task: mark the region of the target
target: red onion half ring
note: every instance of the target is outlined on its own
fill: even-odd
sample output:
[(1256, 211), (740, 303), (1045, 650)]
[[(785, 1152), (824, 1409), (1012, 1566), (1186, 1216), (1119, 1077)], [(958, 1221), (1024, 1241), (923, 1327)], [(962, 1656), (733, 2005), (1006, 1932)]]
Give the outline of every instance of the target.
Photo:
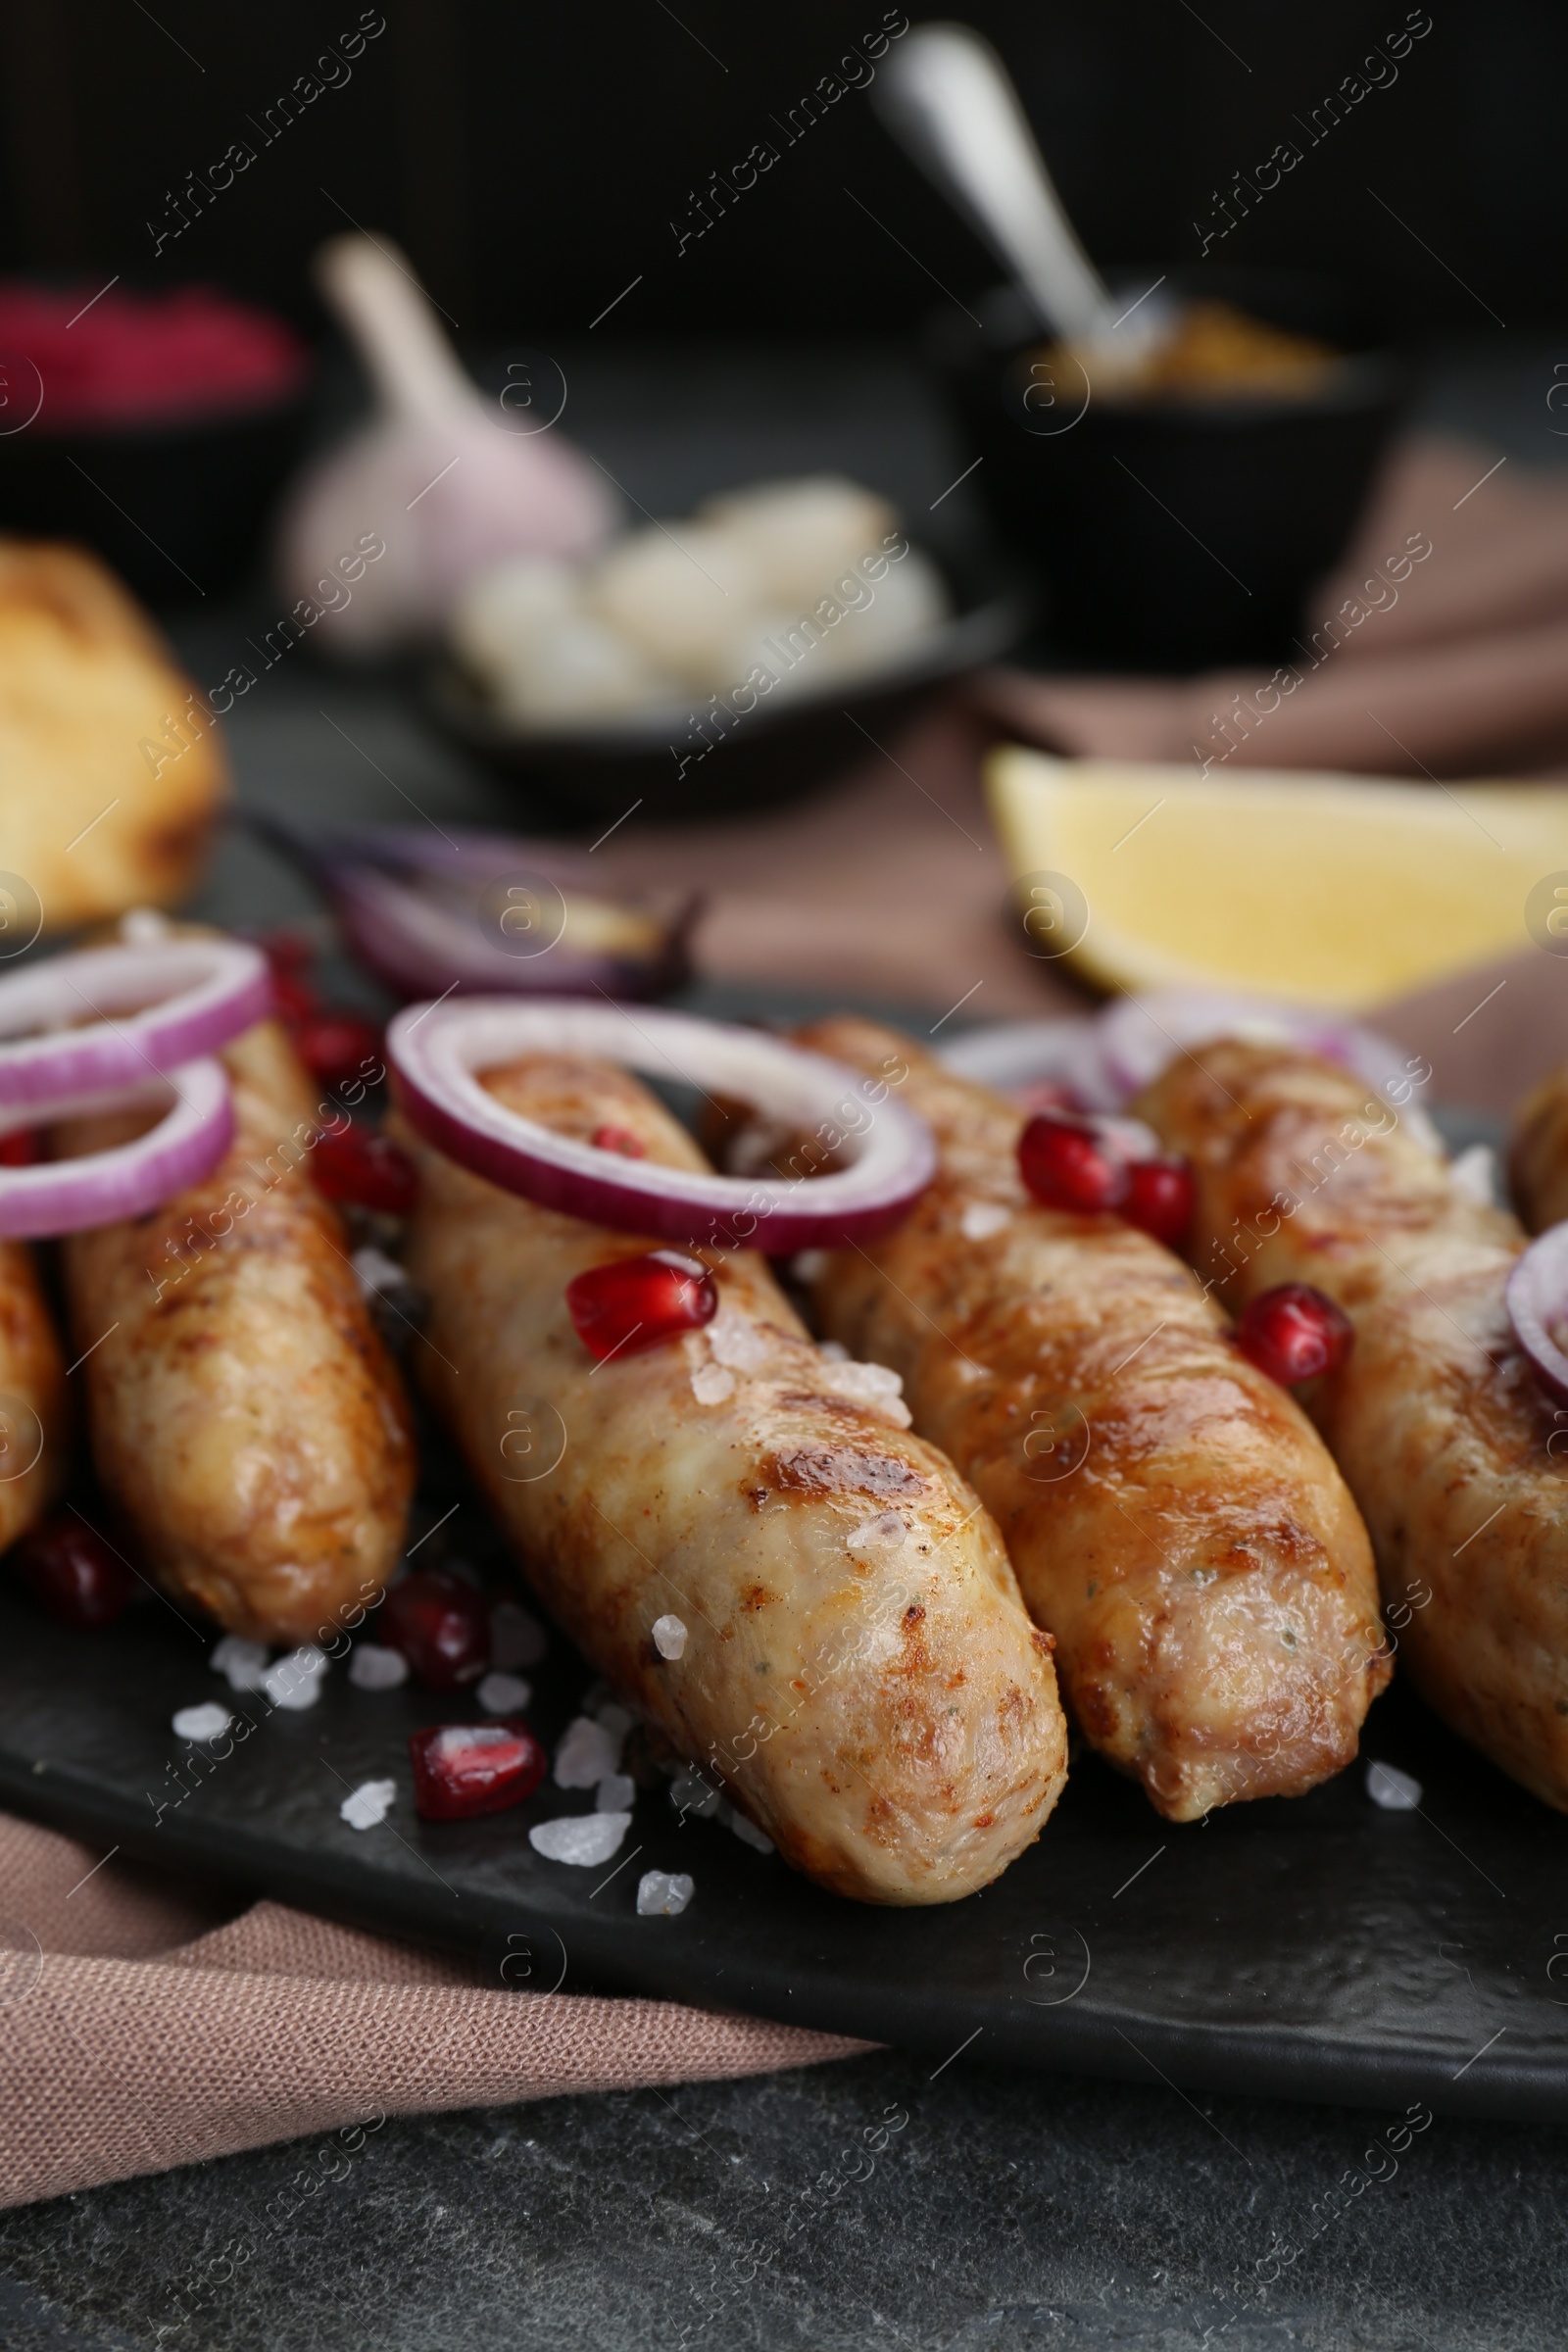
[(61, 1101), (140, 1086), (152, 1073), (166, 1072), (208, 1055), (270, 1011), (272, 998), (267, 960), (259, 951), (240, 941), (219, 938), (124, 944), (67, 953), (24, 967), (0, 979), (0, 1104), (52, 1105)]
[(203, 1058), (170, 1072), (162, 1080), (120, 1096), (121, 1108), (148, 1100), (156, 1084), (159, 1094), (175, 1096), (167, 1115), (142, 1137), (101, 1152), (16, 1169), (0, 1167), (0, 1238), (37, 1240), (144, 1214), (210, 1173), (232, 1142), (235, 1120), (226, 1075), (219, 1061)]
[(1516, 1339), (1541, 1385), (1559, 1401), (1568, 1402), (1568, 1356), (1552, 1337), (1553, 1331), (1568, 1331), (1568, 1225), (1565, 1221), (1550, 1228), (1532, 1243), (1512, 1267), (1505, 1288), (1505, 1304)]
[[(925, 1122), (891, 1100), (899, 1066), (876, 1082), (770, 1035), (677, 1013), (568, 1000), (525, 1005), (514, 1000), (470, 997), (404, 1008), (388, 1026), (387, 1050), (410, 1124), (447, 1156), (502, 1188), (590, 1222), (689, 1244), (758, 1248), (771, 1254), (848, 1244), (885, 1232), (907, 1212), (935, 1173), (935, 1148)], [(742, 1180), (641, 1162), (544, 1128), (506, 1108), (480, 1086), (476, 1074), (531, 1054), (558, 1054), (609, 1060), (705, 1093), (737, 1098), (853, 1156), (850, 1166), (817, 1178)]]

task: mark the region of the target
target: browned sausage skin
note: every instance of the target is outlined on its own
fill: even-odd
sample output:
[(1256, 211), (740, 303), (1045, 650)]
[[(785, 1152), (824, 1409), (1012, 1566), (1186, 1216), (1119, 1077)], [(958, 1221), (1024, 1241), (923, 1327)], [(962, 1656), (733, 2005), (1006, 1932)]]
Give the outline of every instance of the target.
[(64, 1359), (30, 1249), (23, 1243), (0, 1241), (0, 1552), (9, 1547), (36, 1522), (60, 1490), (67, 1466), (68, 1415)]
[(1113, 1217), (1059, 1214), (1031, 1200), (1016, 1169), (1022, 1113), (877, 1024), (843, 1017), (813, 1025), (803, 1041), (858, 1070), (906, 1064), (901, 1100), (931, 1122), (942, 1157), (938, 1178), (913, 1214), (884, 1241), (828, 1258), (813, 1286), (823, 1329), (903, 1375), (916, 1428), (951, 1454), (998, 1517), (1031, 1612), (1055, 1635), (1064, 1697), (1086, 1736), (1110, 1762), (1138, 1778), (1161, 1814), (1184, 1822), (1227, 1801), (1309, 1789), (1352, 1758), (1365, 1709), (1388, 1679), (1368, 1541), (1343, 1480), (1298, 1404), (1234, 1350), (1219, 1313), (1175, 1256)]
[[(502, 1193), (409, 1137), (422, 1179), (407, 1253), (410, 1273), (433, 1302), (419, 1367), (538, 1594), (590, 1659), (683, 1756), (713, 1768), (793, 1865), (837, 1892), (893, 1905), (952, 1901), (987, 1884), (1035, 1838), (1064, 1782), (1065, 1732), (1047, 1642), (1030, 1626), (996, 1527), (950, 1463), (908, 1432), (891, 1382), (821, 1354), (756, 1253), (706, 1251), (721, 1297), (713, 1322), (656, 1348), (594, 1364), (572, 1327), (563, 1294), (578, 1272), (658, 1247)], [(700, 1168), (696, 1147), (638, 1082), (596, 1063), (533, 1055), (484, 1079), (497, 1098), (535, 1120), (586, 1138), (606, 1122), (634, 1132), (652, 1160)], [(680, 1656), (662, 1656), (651, 1630), (667, 1613), (687, 1629)]]
[(1555, 1070), (1525, 1097), (1515, 1117), (1509, 1167), (1511, 1189), (1527, 1231), (1536, 1233), (1568, 1218), (1568, 1069)]
[(1547, 1803), (1568, 1810), (1568, 1491), (1559, 1434), (1568, 1418), (1538, 1387), (1507, 1324), (1503, 1285), (1525, 1240), (1514, 1218), (1468, 1198), (1419, 1131), (1345, 1070), (1290, 1051), (1224, 1040), (1174, 1062), (1137, 1106), (1172, 1147), (1191, 1155), (1199, 1183), (1195, 1257), (1227, 1273), (1227, 1298), (1236, 1304), (1283, 1281), (1308, 1281), (1339, 1300), (1356, 1326), (1351, 1356), (1308, 1400), (1367, 1519), (1400, 1653), (1420, 1690), (1454, 1728)]
[[(322, 1126), (318, 1096), (279, 1025), (264, 1020), (224, 1050), (236, 1113), (235, 1141), (213, 1174), (147, 1216), (70, 1236), (62, 1252), (75, 1348), (82, 1353), (91, 1447), (100, 1478), (135, 1530), (151, 1568), (170, 1590), (197, 1600), (228, 1630), (268, 1642), (314, 1641), (377, 1592), (401, 1550), (416, 1468), (406, 1398), (361, 1297), (340, 1219), (309, 1180), (310, 1140)], [(66, 1152), (105, 1149), (146, 1127), (140, 1115), (75, 1123), (61, 1136)]]

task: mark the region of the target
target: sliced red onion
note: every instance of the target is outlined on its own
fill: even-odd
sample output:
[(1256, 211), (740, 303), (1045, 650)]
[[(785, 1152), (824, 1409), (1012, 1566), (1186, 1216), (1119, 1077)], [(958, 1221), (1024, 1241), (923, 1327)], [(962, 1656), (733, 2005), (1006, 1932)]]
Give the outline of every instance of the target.
[(1103, 1071), (1120, 1106), (1159, 1075), (1177, 1053), (1226, 1037), (1270, 1044), (1287, 1044), (1347, 1065), (1382, 1093), (1397, 1078), (1408, 1084), (1405, 1056), (1395, 1044), (1373, 1031), (1334, 1013), (1255, 996), (1198, 989), (1176, 988), (1115, 1000), (1097, 1018)]
[[(388, 1026), (387, 1049), (410, 1123), (447, 1156), (505, 1189), (591, 1222), (691, 1245), (753, 1246), (774, 1254), (846, 1244), (881, 1234), (904, 1216), (935, 1175), (936, 1150), (924, 1122), (890, 1099), (888, 1087), (771, 1035), (675, 1013), (570, 1001), (525, 1005), (512, 1000), (460, 1000), (404, 1008)], [(738, 1099), (797, 1129), (822, 1136), (827, 1127), (854, 1155), (849, 1167), (811, 1179), (738, 1179), (673, 1169), (564, 1136), (506, 1108), (478, 1083), (476, 1074), (531, 1054), (560, 1054), (605, 1059), (710, 1094)]]
[(1505, 1289), (1505, 1305), (1517, 1341), (1542, 1386), (1558, 1400), (1568, 1403), (1568, 1357), (1551, 1334), (1568, 1326), (1568, 1225), (1566, 1221), (1550, 1228), (1532, 1243), (1512, 1267)]
[(47, 1105), (53, 1117), (66, 1102), (141, 1086), (152, 1073), (164, 1073), (209, 1054), (270, 1011), (271, 997), (268, 961), (258, 950), (239, 941), (215, 938), (159, 941), (76, 951), (54, 956), (0, 978), (0, 1105)]
[(74, 1158), (18, 1168), (0, 1167), (0, 1238), (38, 1239), (115, 1222), (145, 1213), (209, 1174), (229, 1147), (234, 1131), (234, 1115), (225, 1072), (217, 1060), (200, 1058), (170, 1072), (161, 1080), (115, 1096), (114, 1107), (133, 1108), (156, 1095), (174, 1098), (165, 1117), (147, 1133), (125, 1145)]
[(599, 988), (614, 999), (647, 999), (678, 986), (689, 973), (688, 939), (701, 900), (691, 892), (642, 899), (616, 896), (584, 856), (504, 835), (401, 827), (349, 827), (317, 834), (272, 814), (251, 814), (250, 824), (327, 894), (350, 952), (403, 1000), (450, 993), (568, 996)]

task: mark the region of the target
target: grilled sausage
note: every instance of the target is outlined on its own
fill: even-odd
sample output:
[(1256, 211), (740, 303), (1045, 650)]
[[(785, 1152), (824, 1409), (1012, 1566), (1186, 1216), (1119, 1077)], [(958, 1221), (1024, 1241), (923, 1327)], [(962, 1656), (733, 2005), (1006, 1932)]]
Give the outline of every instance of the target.
[(1183, 1822), (1235, 1799), (1303, 1792), (1352, 1758), (1363, 1715), (1387, 1678), (1368, 1541), (1339, 1473), (1296, 1402), (1236, 1352), (1219, 1314), (1172, 1253), (1110, 1215), (1064, 1214), (1035, 1204), (1020, 1182), (1015, 1152), (1023, 1115), (990, 1091), (958, 1079), (898, 1035), (858, 1019), (831, 1019), (808, 1031), (803, 1042), (858, 1069), (907, 1068), (899, 1098), (930, 1121), (942, 1152), (939, 1177), (911, 1217), (873, 1248), (832, 1255), (813, 1286), (824, 1329), (903, 1375), (918, 1431), (949, 1451), (998, 1517), (1031, 1613), (1055, 1635), (1065, 1701), (1089, 1741), (1113, 1764), (1136, 1777), (1162, 1815)]
[[(422, 1177), (406, 1255), (412, 1276), (433, 1302), (419, 1367), (541, 1599), (589, 1658), (682, 1756), (713, 1770), (793, 1865), (836, 1892), (894, 1905), (952, 1901), (992, 1881), (1038, 1834), (1065, 1779), (1065, 1734), (1047, 1640), (1031, 1627), (996, 1528), (950, 1463), (909, 1434), (891, 1381), (826, 1358), (811, 1343), (759, 1254), (707, 1251), (721, 1302), (707, 1329), (595, 1364), (571, 1326), (563, 1292), (576, 1274), (658, 1247), (527, 1202), (490, 1186), (410, 1138)], [(636, 1080), (592, 1062), (534, 1055), (485, 1077), (496, 1098), (535, 1120), (585, 1139), (607, 1123), (635, 1133), (650, 1159), (688, 1169), (707, 1165), (690, 1140)], [(687, 1628), (682, 1655), (662, 1657), (651, 1629), (666, 1613)]]
[(7, 1548), (32, 1526), (53, 1499), (63, 1481), (66, 1467), (67, 1414), (65, 1366), (56, 1331), (40, 1285), (32, 1253), (24, 1244), (0, 1241), (0, 1552)]
[(1288, 1050), (1224, 1041), (1179, 1060), (1150, 1089), (1138, 1106), (1172, 1148), (1190, 1154), (1199, 1179), (1198, 1262), (1221, 1274), (1235, 1303), (1285, 1281), (1308, 1281), (1334, 1298), (1354, 1321), (1354, 1346), (1343, 1369), (1315, 1384), (1308, 1405), (1338, 1458), (1371, 1531), (1391, 1620), (1413, 1681), (1447, 1723), (1546, 1802), (1568, 1810), (1568, 1414), (1541, 1393), (1509, 1330), (1502, 1290), (1525, 1238), (1513, 1217), (1469, 1199), (1412, 1122), (1344, 1070)]
[[(236, 1113), (236, 1138), (213, 1174), (147, 1216), (76, 1234), (62, 1246), (74, 1345), (83, 1355), (91, 1447), (101, 1480), (135, 1528), (150, 1567), (172, 1592), (188, 1593), (232, 1632), (269, 1642), (313, 1640), (377, 1592), (402, 1547), (415, 1466), (406, 1398), (362, 1299), (339, 1217), (309, 1180), (309, 1150), (328, 1118), (281, 1028), (264, 1020), (224, 1050)], [(142, 1130), (146, 1116), (75, 1121), (59, 1139), (66, 1153), (104, 1149)]]
[(1526, 1229), (1535, 1234), (1568, 1217), (1568, 1069), (1555, 1070), (1525, 1097), (1515, 1117), (1509, 1167), (1512, 1193)]

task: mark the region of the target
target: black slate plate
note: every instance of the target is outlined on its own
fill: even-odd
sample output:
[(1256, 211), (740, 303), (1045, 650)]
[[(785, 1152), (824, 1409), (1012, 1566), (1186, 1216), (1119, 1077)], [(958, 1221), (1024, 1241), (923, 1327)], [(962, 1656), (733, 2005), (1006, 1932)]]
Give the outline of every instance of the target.
[[(876, 1910), (825, 1894), (713, 1822), (678, 1817), (663, 1787), (641, 1793), (621, 1851), (596, 1871), (546, 1862), (526, 1841), (530, 1824), (592, 1802), (548, 1784), (522, 1808), (468, 1824), (422, 1824), (414, 1813), (405, 1739), (416, 1725), (477, 1717), (473, 1699), (356, 1690), (336, 1667), (317, 1707), (290, 1714), (230, 1690), (206, 1665), (214, 1636), (155, 1599), (98, 1635), (57, 1628), (10, 1585), (0, 1585), (0, 1802), (128, 1856), (176, 1866), (375, 1930), (478, 1953), (500, 1982), (523, 1987), (638, 1991), (925, 2048), (938, 2069), (961, 2052), (1197, 2089), (1568, 2122), (1568, 1826), (1450, 1736), (1398, 1682), (1369, 1717), (1362, 1756), (1401, 1766), (1423, 1785), (1421, 1810), (1390, 1813), (1369, 1800), (1364, 1761), (1305, 1798), (1240, 1805), (1188, 1828), (1161, 1823), (1135, 1788), (1084, 1754), (1041, 1841), (984, 1893), (933, 1911)], [(498, 1573), (499, 1544), (438, 1443), (427, 1461), (432, 1515), (462, 1504), (424, 1558), (446, 1544)], [(176, 1709), (220, 1698), (257, 1725), (223, 1761), (195, 1770), (170, 1724)], [(528, 1717), (551, 1745), (578, 1707), (590, 1670), (553, 1634)], [(654, 1868), (694, 1876), (692, 1906), (676, 1919), (637, 1917), (637, 1881)], [(386, 1823), (359, 1834), (338, 1817), (349, 1788), (385, 1776), (401, 1792)], [(1450, 1143), (1471, 1140), (1481, 1122), (1446, 1119)]]

